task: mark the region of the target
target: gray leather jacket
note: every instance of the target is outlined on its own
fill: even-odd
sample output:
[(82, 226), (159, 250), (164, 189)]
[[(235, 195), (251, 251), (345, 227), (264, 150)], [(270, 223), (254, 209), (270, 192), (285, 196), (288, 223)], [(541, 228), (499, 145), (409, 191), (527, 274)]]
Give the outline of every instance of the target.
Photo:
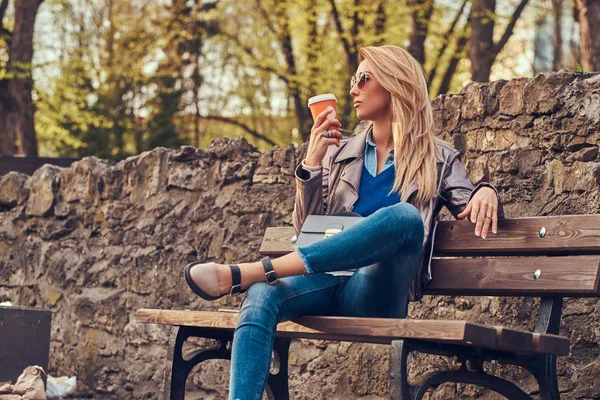
[[(335, 200), (331, 207), (330, 214), (345, 211), (351, 211), (358, 197), (363, 165), (367, 128), (353, 136), (341, 141), (340, 147), (330, 146), (323, 160), (322, 172), (312, 177), (299, 165), (296, 169), (296, 192), (293, 216), (293, 226), (298, 233), (307, 215), (324, 215), (327, 209), (330, 192), (344, 162), (346, 163), (335, 192)], [(410, 300), (421, 300), (424, 288), (432, 278), (430, 265), (434, 238), (441, 208), (445, 206), (456, 218), (466, 207), (472, 196), (480, 187), (487, 186), (497, 191), (490, 183), (481, 183), (474, 187), (459, 159), (460, 153), (444, 142), (438, 141), (440, 158), (438, 162), (438, 186), (437, 195), (425, 204), (415, 204), (414, 200), (417, 187), (414, 181), (409, 190), (408, 201), (418, 209), (424, 222), (424, 239), (421, 265), (410, 290)], [(499, 198), (498, 217), (504, 217), (503, 208)]]

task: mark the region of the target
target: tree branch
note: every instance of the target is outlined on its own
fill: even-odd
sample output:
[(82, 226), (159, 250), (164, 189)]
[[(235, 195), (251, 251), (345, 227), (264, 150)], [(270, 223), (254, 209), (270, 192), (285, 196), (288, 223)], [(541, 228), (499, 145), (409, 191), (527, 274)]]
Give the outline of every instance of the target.
[(347, 54), (350, 55), (352, 51), (351, 46), (350, 44), (345, 36), (343, 28), (341, 23), (339, 14), (337, 8), (335, 4), (335, 0), (330, 0), (330, 3), (332, 8), (332, 12), (336, 28), (340, 36), (343, 43), (344, 48)]
[(200, 116), (201, 119), (209, 120), (213, 120), (228, 123), (240, 127), (254, 137), (263, 140), (273, 146), (277, 145), (273, 140), (269, 138), (254, 130), (247, 125), (243, 123), (231, 118), (213, 115), (207, 116)]
[(9, 0), (2, 0), (2, 1), (0, 4), (0, 27), (2, 27), (3, 26), (2, 22), (7, 8), (8, 6)]
[(460, 60), (459, 54), (461, 53), (465, 46), (468, 41), (468, 37), (463, 35), (458, 39), (457, 46), (457, 50), (450, 61), (442, 82), (438, 90), (438, 95), (447, 93), (450, 87), (451, 82), (454, 75), (457, 67)]
[(352, 18), (353, 23), (351, 29), (352, 49), (353, 54), (358, 46), (358, 38), (359, 28), (361, 24), (362, 20), (360, 12), (360, 0), (354, 0), (354, 7), (353, 20)]
[(4, 28), (3, 21), (4, 16), (7, 8), (9, 0), (3, 0), (0, 4), (0, 37), (4, 37), (6, 42), (8, 46), (9, 49), (11, 45), (12, 35), (12, 33), (11, 32)]
[(258, 61), (252, 49), (242, 44), (239, 38), (226, 32), (221, 32), (222, 35), (231, 40), (243, 51), (255, 61), (255, 66), (260, 69), (272, 73), (287, 84), (289, 84), (289, 78), (285, 75), (278, 71), (273, 67), (268, 65), (261, 61)]
[(438, 91), (437, 95), (443, 94), (447, 93), (450, 88), (451, 81), (456, 71), (458, 64), (464, 55), (463, 51), (465, 47), (468, 42), (470, 34), (470, 25), (472, 10), (468, 17), (462, 32), (459, 37), (457, 41), (456, 48), (452, 56), (443, 78)]
[(529, 0), (522, 0), (520, 4), (517, 7), (512, 15), (511, 20), (507, 26), (507, 27), (499, 42), (494, 46), (493, 51), (493, 58), (494, 60), (506, 44), (513, 33), (514, 28), (517, 21), (528, 3)]
[(408, 52), (422, 65), (424, 65), (426, 61), (425, 42), (429, 31), (429, 25), (434, 6), (434, 0), (411, 0), (406, 3), (409, 7), (411, 16), (411, 31), (409, 39), (409, 43)]
[(382, 0), (378, 3), (377, 11), (376, 9), (375, 28), (376, 41), (374, 44), (379, 46), (383, 44), (383, 40), (382, 36), (385, 31), (386, 19), (386, 15), (385, 2)]
[(275, 36), (279, 36), (279, 32), (275, 29), (275, 24), (270, 20), (269, 15), (262, 5), (260, 0), (256, 0), (256, 5), (258, 8), (263, 18), (265, 19), (267, 27)]
[(429, 73), (427, 83), (429, 88), (437, 72), (437, 68), (440, 62), (442, 57), (446, 50), (449, 44), (451, 35), (453, 34), (457, 24), (464, 11), (465, 6), (469, 0), (464, 0), (459, 11), (456, 16), (451, 25), (447, 31), (444, 35), (443, 40), (443, 44), (439, 51), (437, 55), (436, 61), (433, 66)]
[(200, 12), (204, 12), (209, 11), (216, 8), (218, 4), (219, 0), (215, 0), (217, 1), (203, 3), (198, 11)]
[[(288, 76), (294, 77), (297, 75), (295, 55), (294, 55), (292, 39), (290, 31), (288, 11), (285, 7), (285, 3), (281, 3), (276, 7), (275, 12), (279, 20), (283, 21), (281, 25), (281, 31), (278, 37), (281, 45), (281, 49), (286, 60)], [(294, 85), (295, 88), (296, 86), (293, 81)]]
[(8, 30), (1, 26), (0, 27), (0, 36), (4, 36), (8, 39), (12, 38), (13, 35), (12, 32), (8, 31)]

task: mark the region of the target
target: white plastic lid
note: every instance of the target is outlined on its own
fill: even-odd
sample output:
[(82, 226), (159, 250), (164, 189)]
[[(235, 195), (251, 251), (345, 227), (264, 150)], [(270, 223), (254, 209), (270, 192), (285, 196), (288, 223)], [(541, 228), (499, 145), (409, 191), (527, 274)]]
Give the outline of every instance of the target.
[(308, 101), (308, 105), (309, 107), (314, 103), (327, 100), (333, 100), (337, 102), (337, 97), (333, 94), (329, 93), (327, 94), (323, 94), (311, 97)]

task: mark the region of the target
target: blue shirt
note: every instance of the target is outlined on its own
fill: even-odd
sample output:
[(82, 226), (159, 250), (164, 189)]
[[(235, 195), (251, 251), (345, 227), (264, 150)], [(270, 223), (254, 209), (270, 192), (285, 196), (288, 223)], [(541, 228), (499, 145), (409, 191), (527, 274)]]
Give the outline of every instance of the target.
[(375, 176), (368, 173), (366, 163), (363, 167), (358, 198), (354, 206), (352, 211), (357, 213), (364, 217), (368, 216), (381, 208), (393, 205), (400, 202), (400, 196), (397, 191), (390, 194), (395, 178), (395, 168), (388, 168)]
[[(373, 176), (377, 176), (377, 157), (376, 146), (372, 139), (372, 130), (370, 129), (366, 137), (366, 143), (364, 157), (364, 163), (367, 171)], [(389, 153), (380, 173), (384, 171), (388, 168), (394, 165), (393, 163), (394, 155), (394, 150), (392, 149)]]

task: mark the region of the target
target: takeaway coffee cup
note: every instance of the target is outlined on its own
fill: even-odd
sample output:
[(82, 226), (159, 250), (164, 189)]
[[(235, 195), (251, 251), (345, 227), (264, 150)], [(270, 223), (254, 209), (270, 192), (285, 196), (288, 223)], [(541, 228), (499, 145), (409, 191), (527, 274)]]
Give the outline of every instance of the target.
[(334, 119), (337, 115), (337, 97), (333, 94), (322, 94), (309, 98), (308, 103), (314, 121), (321, 112), (322, 112), (329, 106), (333, 107), (334, 111)]

